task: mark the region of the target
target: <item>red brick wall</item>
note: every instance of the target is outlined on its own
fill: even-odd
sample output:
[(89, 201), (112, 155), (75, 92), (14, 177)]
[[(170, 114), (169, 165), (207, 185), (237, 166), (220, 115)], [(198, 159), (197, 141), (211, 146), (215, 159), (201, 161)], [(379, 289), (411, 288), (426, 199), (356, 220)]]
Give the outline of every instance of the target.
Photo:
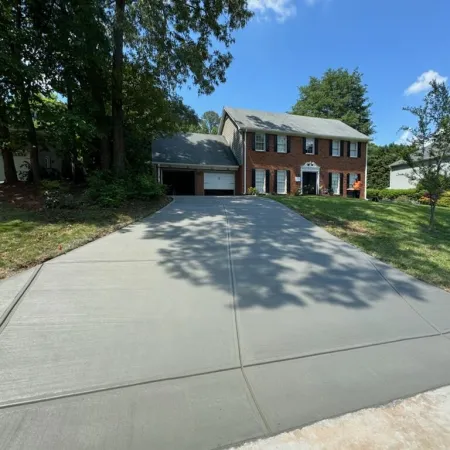
[(275, 192), (274, 170), (289, 170), (291, 183), (290, 186), (290, 192), (295, 193), (301, 185), (295, 181), (295, 177), (300, 177), (300, 167), (306, 163), (313, 162), (320, 167), (320, 184), (327, 188), (329, 183), (329, 173), (334, 172), (343, 173), (344, 195), (346, 194), (348, 173), (358, 173), (363, 184), (361, 194), (363, 196), (365, 181), (366, 142), (361, 143), (361, 157), (357, 158), (351, 158), (347, 156), (347, 149), (348, 143), (344, 141), (344, 155), (341, 157), (334, 157), (329, 155), (330, 139), (318, 139), (318, 155), (312, 155), (303, 154), (303, 138), (299, 136), (290, 136), (290, 153), (278, 153), (274, 151), (274, 135), (265, 135), (269, 140), (269, 152), (259, 152), (252, 150), (253, 140), (253, 133), (248, 132), (246, 140), (247, 166), (246, 168), (247, 176), (246, 181), (247, 189), (252, 185), (252, 169), (268, 169), (271, 171), (269, 193)]
[(204, 172), (202, 171), (196, 171), (195, 174), (195, 195), (204, 195)]

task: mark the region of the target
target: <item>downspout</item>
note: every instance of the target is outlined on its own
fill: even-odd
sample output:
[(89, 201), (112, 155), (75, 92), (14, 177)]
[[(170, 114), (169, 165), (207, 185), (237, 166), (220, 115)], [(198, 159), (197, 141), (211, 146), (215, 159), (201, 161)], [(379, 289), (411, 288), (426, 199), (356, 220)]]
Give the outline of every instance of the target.
[(368, 171), (367, 167), (368, 161), (368, 157), (369, 143), (367, 140), (366, 145), (366, 153), (365, 170), (365, 174), (364, 193), (364, 199), (367, 199), (367, 185), (368, 181), (367, 179)]
[(246, 166), (247, 168), (246, 159), (246, 130), (243, 134), (244, 137), (243, 142), (243, 171), (244, 169), (243, 178), (243, 195), (246, 195)]

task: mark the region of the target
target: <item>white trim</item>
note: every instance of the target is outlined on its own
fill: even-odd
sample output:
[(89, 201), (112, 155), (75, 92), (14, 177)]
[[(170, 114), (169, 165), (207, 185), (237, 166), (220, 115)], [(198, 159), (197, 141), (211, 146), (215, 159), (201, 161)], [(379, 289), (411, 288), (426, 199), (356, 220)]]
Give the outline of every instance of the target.
[(243, 166), (244, 173), (243, 174), (243, 195), (246, 195), (247, 191), (246, 185), (247, 177), (247, 172), (246, 174), (247, 168), (246, 156), (247, 152), (247, 141), (246, 143), (247, 137), (247, 133), (246, 131), (242, 133), (244, 137), (243, 148), (244, 165)]
[(162, 168), (176, 168), (180, 169), (184, 168), (194, 170), (208, 170), (229, 171), (237, 171), (239, 168), (239, 166), (211, 165), (190, 164), (180, 163), (153, 162), (153, 164), (157, 165)]
[(262, 172), (263, 174), (263, 191), (257, 191), (261, 194), (263, 194), (267, 193), (268, 189), (268, 186), (266, 186), (266, 178), (267, 180), (266, 173), (266, 169), (254, 169), (255, 171), (255, 187), (257, 190), (257, 174)]
[(316, 164), (313, 162), (309, 162), (304, 164), (304, 165), (300, 167), (301, 181), (301, 192), (303, 195), (303, 173), (305, 172), (316, 173), (316, 195), (319, 195), (320, 191), (320, 167)]
[(365, 172), (364, 191), (364, 199), (367, 199), (367, 174), (368, 170), (367, 166), (368, 162), (368, 147), (369, 143), (367, 141), (366, 146), (366, 148), (365, 153), (366, 151), (365, 166)]

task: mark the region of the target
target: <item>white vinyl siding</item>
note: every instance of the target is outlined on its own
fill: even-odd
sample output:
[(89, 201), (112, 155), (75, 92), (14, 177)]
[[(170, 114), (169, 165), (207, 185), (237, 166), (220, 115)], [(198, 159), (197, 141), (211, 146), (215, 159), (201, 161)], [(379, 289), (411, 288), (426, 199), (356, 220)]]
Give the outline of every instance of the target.
[(278, 135), (276, 139), (277, 139), (277, 152), (280, 153), (287, 153), (287, 136), (279, 135)]
[(309, 138), (308, 137), (305, 141), (306, 147), (306, 154), (312, 155), (315, 154), (315, 139)]
[(287, 171), (285, 170), (279, 170), (275, 173), (277, 173), (277, 181), (276, 179), (277, 185), (277, 193), (280, 194), (286, 194), (287, 192)]
[(358, 174), (356, 173), (350, 173), (349, 176), (349, 188), (353, 187), (354, 182), (358, 179)]
[(340, 148), (341, 142), (338, 140), (333, 140), (332, 143), (332, 156), (339, 157), (340, 155)]
[(331, 176), (331, 187), (333, 190), (334, 195), (338, 195), (340, 192), (340, 174), (338, 173), (332, 173)]
[(263, 133), (256, 133), (255, 136), (255, 150), (258, 151), (265, 151), (266, 149), (266, 135)]
[(255, 172), (255, 187), (259, 193), (265, 193), (266, 191), (266, 171), (263, 169), (256, 169)]
[(356, 142), (350, 142), (350, 157), (355, 158), (359, 157), (358, 156), (358, 143)]

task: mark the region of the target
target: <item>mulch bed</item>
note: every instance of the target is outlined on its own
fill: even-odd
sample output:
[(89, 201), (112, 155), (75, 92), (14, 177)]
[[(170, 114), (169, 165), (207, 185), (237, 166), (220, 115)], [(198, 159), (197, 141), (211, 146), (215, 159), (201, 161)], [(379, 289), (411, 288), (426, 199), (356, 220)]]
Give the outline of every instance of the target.
[(27, 210), (33, 210), (35, 211), (43, 209), (43, 197), (38, 187), (31, 183), (23, 182), (19, 182), (12, 184), (0, 184), (0, 203), (5, 203)]

